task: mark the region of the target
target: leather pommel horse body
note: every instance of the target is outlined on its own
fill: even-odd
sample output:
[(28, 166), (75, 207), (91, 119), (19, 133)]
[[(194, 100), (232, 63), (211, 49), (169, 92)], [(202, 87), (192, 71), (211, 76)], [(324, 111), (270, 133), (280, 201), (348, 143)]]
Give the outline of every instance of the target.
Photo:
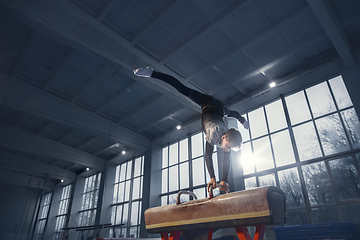
[(163, 240), (167, 240), (169, 231), (171, 240), (176, 240), (180, 238), (181, 231), (196, 229), (209, 229), (208, 239), (212, 239), (212, 231), (215, 229), (235, 227), (240, 240), (245, 240), (252, 239), (245, 226), (256, 226), (256, 232), (254, 238), (258, 240), (263, 239), (266, 224), (278, 224), (285, 223), (285, 214), (286, 210), (285, 195), (281, 189), (273, 186), (267, 186), (254, 189), (225, 194), (212, 198), (200, 199), (177, 204), (151, 208), (145, 211), (145, 220), (146, 228), (149, 233), (160, 233)]

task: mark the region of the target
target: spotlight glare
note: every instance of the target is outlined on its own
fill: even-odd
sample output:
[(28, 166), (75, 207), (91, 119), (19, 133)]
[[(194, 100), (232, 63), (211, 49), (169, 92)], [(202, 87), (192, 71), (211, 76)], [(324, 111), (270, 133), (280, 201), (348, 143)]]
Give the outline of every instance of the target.
[(61, 178), (61, 182), (64, 182), (63, 178), (62, 180)]
[(87, 171), (91, 170), (87, 167), (86, 170)]
[(182, 129), (181, 128), (181, 126), (179, 125), (175, 128), (178, 130)]
[(272, 88), (276, 86), (276, 83), (274, 82), (272, 82), (268, 85)]
[(126, 155), (126, 151), (122, 151), (123, 156), (125, 153)]

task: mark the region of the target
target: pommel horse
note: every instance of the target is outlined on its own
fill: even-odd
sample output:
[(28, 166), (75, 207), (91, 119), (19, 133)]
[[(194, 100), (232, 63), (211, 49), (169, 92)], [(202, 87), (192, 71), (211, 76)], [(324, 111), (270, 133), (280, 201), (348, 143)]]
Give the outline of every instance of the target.
[[(247, 226), (256, 226), (256, 231), (254, 236), (254, 240), (262, 240), (264, 236), (266, 224), (278, 224), (285, 223), (285, 215), (286, 209), (285, 196), (283, 192), (280, 188), (272, 186), (258, 188), (230, 193), (212, 197), (212, 189), (209, 198), (197, 200), (195, 195), (195, 200), (180, 203), (181, 190), (177, 197), (177, 203), (170, 205), (150, 208), (145, 211), (145, 220), (146, 228), (149, 233), (160, 233), (162, 240), (179, 240), (182, 231), (198, 229), (208, 229), (208, 240), (212, 240), (213, 229), (227, 228), (234, 227), (240, 240), (252, 240), (247, 228)], [(170, 233), (170, 238), (167, 234)]]

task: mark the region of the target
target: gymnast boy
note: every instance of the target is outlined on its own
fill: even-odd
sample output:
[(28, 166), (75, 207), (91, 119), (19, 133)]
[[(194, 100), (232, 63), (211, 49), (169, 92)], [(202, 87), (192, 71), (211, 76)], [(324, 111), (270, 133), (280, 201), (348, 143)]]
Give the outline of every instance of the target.
[(236, 151), (240, 149), (242, 142), (242, 138), (240, 132), (236, 129), (233, 128), (229, 129), (222, 118), (225, 116), (235, 118), (243, 125), (245, 129), (249, 129), (249, 122), (237, 112), (226, 108), (222, 102), (209, 95), (204, 94), (193, 89), (188, 88), (175, 78), (169, 75), (155, 71), (152, 67), (148, 67), (146, 68), (140, 68), (133, 71), (135, 75), (143, 77), (150, 77), (158, 79), (174, 87), (177, 91), (186, 96), (201, 107), (201, 120), (202, 128), (206, 136), (205, 155), (205, 160), (208, 171), (211, 178), (210, 182), (207, 184), (208, 192), (211, 185), (215, 190), (216, 186), (216, 180), (213, 167), (212, 152), (213, 154), (214, 144), (224, 150), (223, 169), (223, 173), (219, 189), (223, 191), (229, 191), (229, 185), (227, 184), (230, 165), (230, 154), (231, 150)]

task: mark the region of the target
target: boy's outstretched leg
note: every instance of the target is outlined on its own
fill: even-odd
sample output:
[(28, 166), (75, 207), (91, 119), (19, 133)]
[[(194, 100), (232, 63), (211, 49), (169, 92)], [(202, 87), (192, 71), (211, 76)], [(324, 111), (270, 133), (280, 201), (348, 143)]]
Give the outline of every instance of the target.
[(156, 71), (151, 67), (150, 66), (146, 68), (140, 68), (133, 71), (135, 75), (143, 77), (150, 77), (158, 79), (170, 85), (176, 89), (179, 92), (189, 98), (196, 103), (200, 105), (202, 104), (205, 99), (207, 95), (204, 94), (193, 89), (191, 89), (182, 84), (181, 82), (174, 77), (167, 74), (161, 73)]

